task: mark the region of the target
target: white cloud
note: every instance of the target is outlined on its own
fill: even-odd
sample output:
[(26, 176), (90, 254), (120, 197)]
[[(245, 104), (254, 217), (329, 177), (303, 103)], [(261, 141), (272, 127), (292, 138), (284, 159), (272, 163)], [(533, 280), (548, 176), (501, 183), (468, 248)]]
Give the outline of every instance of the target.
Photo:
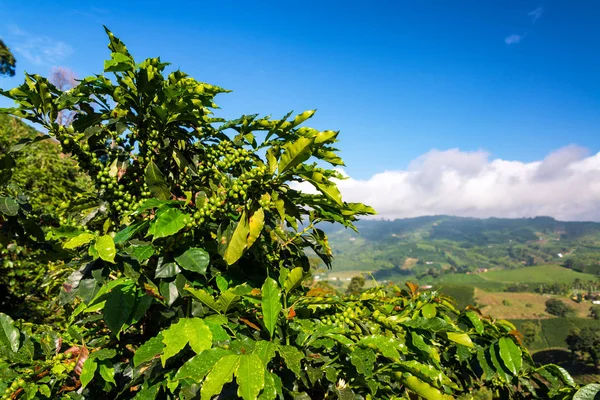
[[(600, 221), (600, 153), (589, 156), (586, 149), (572, 145), (557, 150), (542, 160), (533, 162), (524, 162), (490, 158), (485, 151), (464, 152), (457, 149), (443, 151), (433, 150), (416, 159), (405, 170), (387, 171), (376, 174), (365, 180), (349, 178), (338, 182), (345, 201), (360, 202), (373, 206), (379, 213), (378, 218), (382, 217), (387, 219), (443, 214), (474, 217), (516, 217), (550, 216), (563, 220), (589, 220)], [(303, 185), (301, 189), (314, 192), (313, 188)]]
[(523, 35), (513, 34), (511, 34), (505, 38), (505, 42), (507, 45), (516, 44), (520, 43), (524, 37)]
[(9, 27), (9, 32), (12, 36), (11, 40), (12, 44), (11, 46), (15, 53), (19, 54), (32, 64), (39, 65), (53, 65), (59, 63), (68, 57), (73, 53), (73, 48), (63, 41), (55, 40), (43, 35), (34, 35), (23, 30), (14, 24)]
[(543, 7), (539, 6), (541, 7), (538, 7), (534, 10), (528, 13), (528, 17), (529, 15), (532, 19), (532, 24), (535, 24), (536, 21), (540, 19), (543, 14)]

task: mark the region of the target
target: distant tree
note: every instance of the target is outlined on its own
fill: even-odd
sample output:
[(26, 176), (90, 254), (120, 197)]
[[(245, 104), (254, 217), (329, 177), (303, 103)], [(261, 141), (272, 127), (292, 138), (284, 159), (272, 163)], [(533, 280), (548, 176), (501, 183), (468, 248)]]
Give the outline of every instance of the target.
[(560, 317), (564, 317), (571, 316), (575, 314), (575, 310), (560, 300), (555, 298), (552, 298), (547, 300), (545, 304), (547, 313)]
[(536, 323), (531, 321), (524, 322), (521, 328), (521, 332), (523, 335), (525, 343), (529, 345), (536, 341), (539, 332), (539, 328), (537, 324)]
[(14, 76), (15, 72), (16, 60), (10, 50), (0, 38), (0, 75)]
[(361, 275), (359, 276), (354, 276), (351, 281), (346, 292), (348, 294), (357, 294), (361, 292), (365, 284), (365, 280), (363, 276)]
[(595, 320), (600, 320), (600, 305), (595, 305), (591, 307), (590, 307), (589, 311), (590, 313), (590, 317), (594, 319)]
[(589, 357), (597, 370), (600, 370), (600, 328), (593, 328), (588, 327), (584, 328), (571, 330), (565, 341), (573, 353), (578, 353), (583, 357)]

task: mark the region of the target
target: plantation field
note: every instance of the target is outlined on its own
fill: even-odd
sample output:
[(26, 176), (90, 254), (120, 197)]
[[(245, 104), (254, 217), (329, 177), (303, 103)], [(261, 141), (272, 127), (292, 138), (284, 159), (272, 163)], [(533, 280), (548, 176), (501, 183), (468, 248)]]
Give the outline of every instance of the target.
[(544, 265), (507, 270), (496, 270), (478, 274), (483, 280), (513, 284), (519, 283), (534, 284), (544, 284), (560, 282), (561, 283), (569, 283), (577, 279), (586, 282), (590, 280), (597, 280), (596, 276), (589, 274), (582, 273), (556, 265), (548, 264), (550, 265)]
[(555, 317), (545, 312), (545, 302), (551, 298), (559, 298), (571, 307), (575, 309), (579, 318), (585, 318), (588, 316), (591, 303), (587, 302), (578, 303), (565, 297), (532, 293), (489, 292), (476, 288), (474, 297), (482, 312), (495, 318), (506, 319), (536, 319), (553, 318)]
[(538, 326), (539, 332), (535, 341), (527, 346), (532, 350), (542, 350), (550, 348), (568, 348), (565, 340), (571, 329), (589, 327), (598, 327), (600, 322), (595, 320), (584, 318), (549, 318), (545, 319), (511, 319), (510, 321), (515, 325), (518, 330), (522, 330), (523, 324), (528, 321), (534, 321)]

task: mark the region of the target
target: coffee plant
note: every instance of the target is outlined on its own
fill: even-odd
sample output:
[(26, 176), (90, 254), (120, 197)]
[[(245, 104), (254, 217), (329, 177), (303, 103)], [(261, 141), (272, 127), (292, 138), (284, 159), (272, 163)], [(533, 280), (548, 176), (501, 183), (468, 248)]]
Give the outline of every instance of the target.
[[(167, 72), (168, 64), (155, 57), (137, 64), (123, 43), (107, 30), (111, 58), (104, 63), (104, 74), (87, 77), (71, 90), (62, 92), (40, 75), (26, 75), (24, 84), (3, 94), (16, 102), (16, 107), (4, 111), (43, 127), (45, 138), (58, 140), (62, 148), (90, 178), (90, 191), (68, 194), (56, 211), (58, 221), (39, 241), (59, 244), (62, 249), (56, 256), (74, 271), (64, 279), (54, 302), (66, 308), (67, 325), (33, 323), (0, 313), (0, 387), (3, 399), (85, 398), (184, 399), (389, 399), (412, 398), (438, 399), (471, 398), (484, 394), (496, 398), (592, 399), (598, 386), (578, 387), (566, 371), (555, 365), (536, 366), (511, 323), (484, 316), (476, 309), (457, 310), (452, 300), (434, 292), (419, 292), (417, 285), (380, 287), (347, 296), (311, 284), (309, 257), (316, 256), (330, 267), (333, 254), (319, 223), (340, 223), (350, 228), (358, 217), (375, 213), (368, 205), (344, 202), (335, 181), (344, 177), (325, 165), (343, 165), (334, 146), (339, 132), (303, 127), (314, 111), (274, 119), (249, 114), (230, 121), (216, 117), (215, 95), (228, 91), (196, 80), (179, 71)], [(71, 126), (61, 126), (56, 120), (62, 111), (76, 114)], [(299, 190), (301, 184), (312, 184), (315, 193)]]

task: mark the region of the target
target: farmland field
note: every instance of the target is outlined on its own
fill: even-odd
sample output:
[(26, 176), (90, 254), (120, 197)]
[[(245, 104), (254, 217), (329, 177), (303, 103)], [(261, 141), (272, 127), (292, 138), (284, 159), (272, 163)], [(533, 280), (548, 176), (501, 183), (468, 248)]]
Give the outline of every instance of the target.
[(480, 308), (483, 313), (491, 315), (495, 318), (508, 319), (522, 319), (553, 318), (555, 317), (545, 312), (545, 302), (551, 298), (559, 298), (568, 305), (576, 310), (578, 318), (586, 318), (589, 313), (590, 303), (586, 302), (578, 303), (567, 298), (563, 297), (530, 293), (486, 292), (480, 289), (475, 289), (475, 299)]

